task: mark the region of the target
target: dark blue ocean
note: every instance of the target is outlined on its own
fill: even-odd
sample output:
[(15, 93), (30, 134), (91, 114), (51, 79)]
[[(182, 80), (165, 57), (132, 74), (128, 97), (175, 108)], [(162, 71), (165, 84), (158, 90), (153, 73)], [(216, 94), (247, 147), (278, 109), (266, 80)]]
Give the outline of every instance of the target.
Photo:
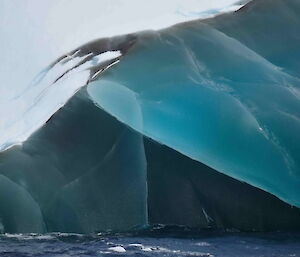
[(249, 233), (227, 232), (199, 232), (183, 231), (185, 232), (171, 231), (165, 232), (149, 231), (149, 232), (133, 234), (101, 234), (87, 235), (60, 233), (45, 234), (41, 235), (35, 234), (6, 234), (0, 236), (0, 256), (20, 257), (39, 256), (146, 256), (193, 256), (210, 257), (214, 256), (225, 257), (290, 257), (300, 256), (300, 234), (271, 233)]

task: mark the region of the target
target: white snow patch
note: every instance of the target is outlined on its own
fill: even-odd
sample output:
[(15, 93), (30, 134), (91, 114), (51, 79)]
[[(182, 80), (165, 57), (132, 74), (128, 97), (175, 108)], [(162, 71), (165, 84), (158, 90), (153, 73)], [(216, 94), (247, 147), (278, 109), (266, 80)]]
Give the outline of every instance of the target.
[[(52, 68), (43, 71), (35, 78), (31, 84), (16, 96), (8, 100), (0, 102), (0, 151), (5, 150), (12, 146), (23, 142), (36, 130), (40, 127), (82, 87), (85, 85), (90, 77), (90, 71), (89, 69), (106, 61), (114, 59), (121, 56), (121, 51), (109, 51), (93, 57), (76, 68), (72, 68), (92, 55), (92, 53), (80, 57), (76, 57), (77, 53), (73, 54), (73, 58), (65, 58), (56, 64)], [(109, 67), (117, 63), (119, 61), (114, 61)]]
[(116, 51), (108, 51), (104, 53), (98, 55), (94, 57), (93, 58), (94, 61), (98, 64), (102, 63), (109, 60), (117, 58), (121, 56), (121, 52), (118, 50)]

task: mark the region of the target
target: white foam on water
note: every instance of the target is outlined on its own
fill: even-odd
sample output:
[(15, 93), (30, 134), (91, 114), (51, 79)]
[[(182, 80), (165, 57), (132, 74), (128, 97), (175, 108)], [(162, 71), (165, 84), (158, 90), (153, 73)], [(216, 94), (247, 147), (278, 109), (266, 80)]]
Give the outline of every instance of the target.
[(120, 246), (114, 246), (116, 247), (112, 247), (108, 248), (108, 250), (120, 253), (125, 253), (126, 251), (126, 249), (124, 247)]

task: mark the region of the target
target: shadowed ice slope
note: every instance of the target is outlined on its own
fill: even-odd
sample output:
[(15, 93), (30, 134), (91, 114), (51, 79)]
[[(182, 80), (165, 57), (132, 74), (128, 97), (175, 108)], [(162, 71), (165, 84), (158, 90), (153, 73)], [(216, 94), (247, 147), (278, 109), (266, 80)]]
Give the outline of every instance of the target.
[[(5, 232), (44, 232), (44, 228), (37, 224), (45, 222), (47, 231), (82, 232), (86, 233), (111, 229), (118, 230), (125, 230), (147, 224), (146, 193), (146, 164), (142, 137), (115, 120), (95, 106), (88, 98), (84, 89), (75, 96), (39, 130), (30, 137), (23, 145), (13, 147), (0, 154), (0, 164), (1, 198), (0, 218)], [(32, 219), (35, 219), (36, 226), (32, 226)], [(11, 188), (7, 189), (10, 182)], [(24, 221), (28, 226), (23, 226)], [(7, 196), (13, 194), (13, 198)]]
[(299, 45), (300, 41), (299, 28), (299, 20), (300, 6), (298, 0), (257, 0), (251, 2), (238, 11), (230, 14), (226, 14), (204, 21), (225, 34), (236, 39), (275, 65), (287, 72), (299, 78), (300, 68), (299, 60), (300, 56)]

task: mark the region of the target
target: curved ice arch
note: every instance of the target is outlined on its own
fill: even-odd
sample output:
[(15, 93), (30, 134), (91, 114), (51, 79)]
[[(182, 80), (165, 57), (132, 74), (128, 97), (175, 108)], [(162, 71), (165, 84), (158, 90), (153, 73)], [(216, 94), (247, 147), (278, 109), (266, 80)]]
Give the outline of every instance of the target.
[(23, 187), (14, 182), (5, 176), (1, 174), (0, 177), (0, 233), (6, 232), (25, 233), (29, 231), (35, 233), (41, 233), (45, 232), (46, 228), (44, 222), (42, 213), (38, 204), (32, 197), (27, 190)]
[[(98, 80), (91, 83), (88, 87), (88, 91), (93, 100), (105, 110), (126, 124), (145, 135), (170, 147), (221, 172), (265, 190), (293, 205), (300, 206), (300, 183), (299, 179), (300, 163), (299, 137), (300, 122), (299, 79), (289, 75), (238, 41), (211, 27), (196, 22), (174, 27), (165, 31), (141, 34), (137, 44), (119, 64), (108, 71)], [(142, 122), (135, 123), (134, 112), (142, 112)], [(128, 102), (132, 107), (137, 106), (139, 108), (128, 108)]]

